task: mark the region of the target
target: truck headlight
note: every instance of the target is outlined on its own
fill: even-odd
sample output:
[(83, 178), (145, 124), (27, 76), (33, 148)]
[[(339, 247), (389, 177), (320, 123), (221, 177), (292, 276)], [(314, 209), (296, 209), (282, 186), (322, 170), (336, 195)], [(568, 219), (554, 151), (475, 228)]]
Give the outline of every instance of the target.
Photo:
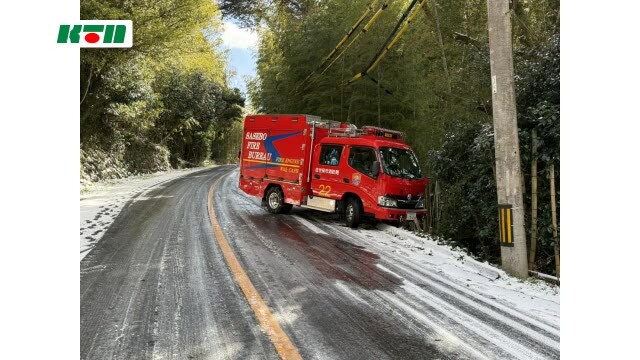
[(418, 200), (415, 206), (416, 209), (421, 209), (425, 208), (425, 199), (421, 199), (419, 200)]
[(385, 207), (396, 207), (398, 206), (397, 201), (398, 200), (385, 196), (379, 196), (378, 199), (378, 205)]

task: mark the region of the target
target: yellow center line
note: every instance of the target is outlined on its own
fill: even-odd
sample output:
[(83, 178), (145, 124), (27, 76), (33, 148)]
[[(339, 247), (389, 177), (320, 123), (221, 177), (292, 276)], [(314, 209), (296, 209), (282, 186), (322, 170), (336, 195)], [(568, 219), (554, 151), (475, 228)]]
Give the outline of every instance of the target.
[(299, 165), (287, 164), (275, 162), (267, 162), (263, 160), (244, 159), (243, 160), (243, 161), (257, 163), (261, 163), (275, 165), (283, 166), (288, 167), (293, 167), (298, 168), (301, 166)]
[(208, 210), (211, 223), (215, 237), (225, 259), (226, 263), (240, 288), (248, 301), (263, 330), (268, 336), (275, 348), (281, 359), (286, 360), (302, 359), (296, 347), (283, 330), (254, 286), (238, 260), (225, 237), (217, 220), (213, 205), (213, 196), (215, 189), (222, 178), (227, 176), (222, 176), (215, 181), (210, 188), (208, 195)]

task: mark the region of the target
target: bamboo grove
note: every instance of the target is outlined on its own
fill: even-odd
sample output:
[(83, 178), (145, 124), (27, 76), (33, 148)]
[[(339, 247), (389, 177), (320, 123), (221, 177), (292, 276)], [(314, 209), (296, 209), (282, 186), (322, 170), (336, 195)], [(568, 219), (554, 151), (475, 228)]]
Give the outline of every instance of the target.
[[(490, 78), (486, 0), (418, 1), (409, 14), (405, 14), (415, 0), (380, 1), (360, 0), (285, 1), (253, 2), (252, 8), (243, 7), (239, 1), (223, 1), (222, 9), (260, 30), (256, 77), (249, 85), (249, 96), (252, 106), (264, 113), (306, 113), (361, 125), (379, 125), (406, 132), (433, 184), (432, 218), (429, 224), (434, 232), (483, 259), (496, 261), (499, 254), (491, 109)], [(531, 258), (531, 268), (548, 273), (556, 273), (554, 248), (559, 220), (552, 222), (551, 189), (548, 169), (555, 167), (555, 209), (559, 214), (559, 86), (559, 0), (530, 1), (513, 0), (511, 6), (521, 151), (523, 164), (525, 200), (528, 213), (527, 228), (536, 256)], [(390, 42), (390, 35), (395, 33), (402, 16), (412, 19), (399, 37)], [(536, 185), (535, 215), (531, 212), (532, 184)], [(385, 44), (391, 44), (381, 59), (377, 57)], [(532, 152), (532, 135), (535, 131), (535, 151)]]
[[(225, 56), (220, 49), (221, 14), (258, 30), (260, 37), (257, 56), (257, 76), (248, 83), (248, 95), (252, 111), (268, 113), (305, 113), (361, 125), (378, 125), (406, 132), (409, 143), (416, 151), (425, 173), (432, 179), (430, 230), (455, 246), (461, 246), (479, 258), (495, 262), (499, 254), (491, 102), (486, 0), (221, 0), (217, 3), (207, 0), (111, 1), (81, 0), (81, 19), (131, 19), (135, 23), (133, 49), (82, 49), (80, 63), (80, 113), (81, 181), (91, 181), (177, 167), (201, 165), (210, 161), (227, 161), (235, 158), (244, 97), (229, 85)], [(530, 269), (559, 275), (559, 264), (560, 137), (560, 23), (559, 0), (511, 0), (518, 118), (527, 217)]]
[(229, 159), (238, 151), (231, 148), (233, 130), (238, 128), (244, 100), (239, 91), (228, 86), (225, 55), (220, 49), (221, 15), (216, 4), (208, 0), (160, 0), (151, 2), (134, 0), (126, 2), (81, 0), (81, 19), (131, 19), (134, 24), (134, 46), (130, 49), (82, 49), (80, 57), (80, 109), (81, 183), (126, 176), (133, 173), (153, 172), (174, 167), (197, 166), (213, 160), (223, 161)]

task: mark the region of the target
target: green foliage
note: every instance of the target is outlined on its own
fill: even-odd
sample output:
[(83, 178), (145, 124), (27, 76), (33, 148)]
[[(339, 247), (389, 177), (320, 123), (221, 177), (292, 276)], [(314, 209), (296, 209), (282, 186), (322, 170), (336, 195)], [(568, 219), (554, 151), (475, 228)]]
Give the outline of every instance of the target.
[[(382, 45), (411, 0), (392, 1), (373, 26), (329, 69), (317, 69), (322, 61), (366, 9), (371, 0), (260, 0), (252, 1), (222, 0), (219, 5), (225, 15), (237, 17), (247, 25), (259, 25), (260, 38), (256, 77), (247, 85), (252, 106), (262, 113), (306, 113), (361, 125), (381, 125), (406, 132), (409, 144), (415, 149), (426, 174), (441, 185), (441, 203), (437, 232), (494, 262), (498, 255), (493, 136), (491, 125), (491, 88), (487, 28), (486, 0), (427, 1), (426, 10), (418, 14), (406, 32), (370, 75), (380, 81), (380, 86), (365, 77), (349, 85), (345, 84), (368, 64)], [(220, 14), (211, 0), (170, 0), (126, 2), (83, 0), (80, 13), (83, 19), (133, 19), (135, 26), (133, 49), (82, 49), (81, 54), (81, 147), (99, 149), (85, 152), (86, 164), (106, 174), (91, 154), (111, 154), (111, 162), (132, 171), (151, 171), (168, 166), (192, 166), (212, 160), (219, 162), (235, 161), (241, 135), (240, 118), (244, 101), (238, 90), (226, 86), (225, 61), (215, 36), (220, 27)], [(560, 144), (559, 0), (513, 0), (512, 7), (516, 85), (521, 154), (526, 188), (530, 190), (531, 129), (538, 133), (539, 270), (550, 272), (552, 248), (549, 203), (549, 180), (545, 177), (547, 164), (555, 163), (559, 175)], [(530, 207), (530, 194), (525, 194), (525, 207)]]
[[(99, 122), (85, 122), (84, 135), (91, 133), (104, 136), (108, 139), (115, 133), (119, 132), (124, 133), (128, 137), (142, 137), (154, 123), (157, 118), (162, 105), (153, 89), (153, 73), (148, 61), (134, 59), (110, 68), (104, 75), (102, 79), (103, 91), (98, 99), (103, 106), (103, 110)], [(89, 125), (95, 128), (88, 129)]]
[[(409, 143), (418, 150), (419, 157), (429, 174), (430, 164), (427, 160), (427, 153), (441, 145), (446, 125), (453, 117), (472, 122), (486, 122), (490, 114), (490, 83), (487, 48), (453, 41), (453, 31), (464, 31), (472, 38), (486, 41), (486, 4), (482, 1), (462, 1), (444, 2), (439, 7), (440, 20), (452, 87), (449, 93), (432, 11), (420, 11), (403, 37), (385, 57), (372, 75), (381, 82), (382, 87), (391, 91), (393, 95), (389, 95), (366, 77), (347, 86), (343, 85), (369, 62), (387, 38), (409, 1), (391, 2), (373, 26), (354, 43), (344, 56), (322, 74), (316, 68), (360, 16), (370, 2), (366, 0), (349, 1), (329, 0), (310, 8), (302, 21), (284, 10), (272, 9), (266, 27), (262, 29), (258, 61), (258, 76), (248, 89), (253, 105), (262, 112), (310, 113), (359, 125), (374, 124), (405, 130), (409, 135)], [(313, 73), (308, 82), (303, 80)]]
[[(100, 154), (99, 159), (107, 158), (112, 163), (122, 164), (131, 173), (167, 170), (170, 161), (173, 166), (198, 166), (209, 160), (218, 134), (228, 132), (233, 122), (240, 119), (244, 100), (238, 89), (230, 89), (226, 84), (224, 54), (219, 49), (220, 14), (213, 2), (206, 0), (177, 1), (173, 0), (120, 2), (87, 0), (82, 2), (81, 15), (82, 19), (132, 19), (134, 24), (134, 46), (130, 49), (81, 49), (81, 78), (81, 146), (89, 154)], [(86, 175), (88, 179), (95, 180), (96, 176)]]
[(546, 41), (537, 46), (523, 49), (516, 54), (516, 87), (517, 91), (519, 126), (523, 129), (535, 129), (538, 134), (539, 159), (545, 162), (553, 161), (559, 164), (560, 154), (560, 40), (559, 34), (555, 34)]
[(433, 164), (434, 177), (441, 183), (441, 201), (440, 208), (442, 221), (437, 230), (441, 235), (464, 244), (473, 252), (488, 260), (497, 261), (499, 254), (497, 243), (498, 230), (496, 193), (493, 130), (489, 124), (452, 122), (446, 134), (446, 139), (440, 149), (430, 153), (430, 160)]
[[(348, 86), (344, 84), (362, 70), (380, 48), (410, 1), (393, 1), (366, 34), (360, 36), (343, 57), (324, 72), (317, 67), (365, 10), (370, 0), (326, 0), (308, 4), (302, 17), (277, 6), (261, 10), (262, 27), (257, 65), (258, 75), (248, 86), (252, 105), (260, 111), (268, 113), (307, 113), (360, 125), (377, 124), (406, 132), (409, 144), (415, 149), (425, 173), (440, 184), (442, 205), (438, 233), (464, 245), (483, 258), (496, 261), (499, 254), (497, 239), (497, 211), (492, 128), (491, 86), (487, 26), (486, 0), (427, 1), (427, 10), (417, 15), (403, 37), (384, 58), (372, 75), (393, 95), (388, 95), (372, 81), (364, 77)], [(512, 3), (512, 16), (521, 152), (529, 189), (531, 128), (538, 131), (540, 255), (540, 268), (545, 269), (546, 253), (550, 249), (550, 222), (548, 180), (544, 178), (546, 165), (552, 161), (559, 164), (559, 0), (517, 0)], [(445, 72), (442, 51), (446, 58), (448, 77)], [(438, 24), (442, 37), (442, 47), (439, 40)], [(525, 205), (530, 206), (530, 194)]]
[(170, 168), (169, 159), (169, 152), (166, 148), (153, 143), (145, 139), (137, 138), (127, 142), (124, 159), (128, 166), (129, 171), (132, 173), (149, 173), (158, 171), (167, 170)]
[[(495, 186), (493, 137), (491, 125), (453, 122), (446, 135), (443, 145), (439, 150), (431, 152), (430, 157), (434, 178), (440, 182), (442, 191), (441, 222), (437, 230), (440, 234), (464, 244), (472, 251), (486, 259), (497, 261), (499, 254), (497, 224), (496, 184)], [(519, 114), (521, 157), (526, 189), (531, 189), (531, 130), (535, 129), (538, 135), (537, 143), (538, 177), (538, 244), (537, 269), (547, 273), (554, 273), (550, 199), (550, 185), (546, 166), (551, 163), (559, 164), (560, 109), (559, 86), (559, 36), (552, 36), (548, 41), (534, 47), (518, 52), (516, 59), (516, 84)], [(531, 194), (529, 190), (524, 197), (526, 210), (531, 208)], [(556, 179), (557, 197), (559, 210), (559, 180)], [(527, 211), (525, 217), (527, 225), (531, 217)], [(559, 166), (556, 172), (559, 179)]]
[(157, 138), (160, 143), (168, 146), (172, 153), (171, 161), (174, 166), (181, 160), (197, 164), (203, 163), (211, 155), (211, 144), (217, 132), (223, 133), (229, 129), (233, 120), (241, 118), (241, 106), (245, 105), (237, 89), (233, 90), (226, 89), (211, 81), (202, 73), (194, 72), (188, 74), (175, 69), (166, 73), (158, 80), (159, 86), (158, 90), (162, 97), (165, 110), (161, 113), (156, 125)]
[(269, 9), (275, 7), (301, 18), (315, 1), (313, 0), (225, 0), (219, 0), (221, 10), (225, 16), (234, 17), (246, 26), (255, 26), (264, 20), (269, 20)]

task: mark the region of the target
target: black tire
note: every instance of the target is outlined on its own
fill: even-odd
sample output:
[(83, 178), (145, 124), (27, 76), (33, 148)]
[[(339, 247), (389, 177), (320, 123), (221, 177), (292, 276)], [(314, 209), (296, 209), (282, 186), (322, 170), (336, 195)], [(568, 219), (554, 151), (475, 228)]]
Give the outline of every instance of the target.
[(345, 223), (348, 227), (353, 228), (357, 228), (361, 221), (363, 209), (362, 210), (362, 205), (359, 199), (354, 197), (352, 197), (347, 200), (345, 208)]
[(267, 190), (265, 197), (265, 201), (268, 212), (275, 214), (286, 213), (291, 210), (292, 205), (284, 203), (284, 195), (280, 187), (274, 186)]

